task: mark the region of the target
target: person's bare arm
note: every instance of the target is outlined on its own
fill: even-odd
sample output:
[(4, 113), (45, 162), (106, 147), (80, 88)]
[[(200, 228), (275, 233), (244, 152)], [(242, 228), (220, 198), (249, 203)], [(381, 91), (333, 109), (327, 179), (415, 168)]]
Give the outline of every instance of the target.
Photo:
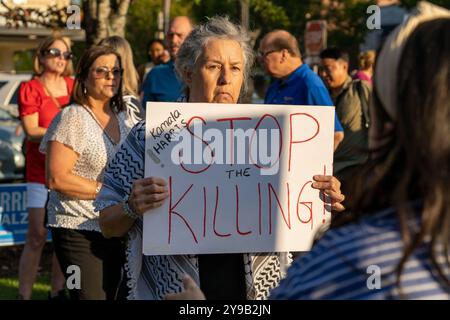
[(119, 204), (108, 207), (100, 211), (99, 221), (100, 227), (102, 234), (105, 238), (117, 237), (121, 237), (125, 236), (133, 225), (136, 220), (124, 214), (123, 203), (119, 203)]
[(46, 178), (49, 189), (53, 190), (72, 197), (83, 200), (95, 200), (96, 192), (101, 184), (95, 180), (86, 179), (73, 173), (73, 169), (77, 160), (79, 155), (69, 147), (57, 141), (49, 141), (47, 146), (46, 163)]
[[(142, 215), (149, 210), (161, 206), (166, 198), (168, 197), (167, 184), (165, 180), (156, 177), (143, 178), (145, 179), (136, 180), (133, 184), (132, 190), (128, 200), (128, 205), (131, 211), (138, 215)], [(102, 233), (106, 238), (115, 237), (122, 237), (127, 233), (134, 223), (134, 219), (125, 214), (124, 208), (124, 204), (122, 203), (106, 208), (100, 211), (100, 216), (99, 221)]]
[(34, 114), (27, 115), (23, 117), (22, 118), (22, 122), (24, 130), (29, 140), (39, 142), (45, 134), (47, 129), (42, 127), (39, 127), (39, 117), (38, 113), (32, 113)]
[(343, 131), (339, 131), (334, 133), (334, 150), (336, 150), (338, 146), (342, 141), (344, 138), (344, 133)]

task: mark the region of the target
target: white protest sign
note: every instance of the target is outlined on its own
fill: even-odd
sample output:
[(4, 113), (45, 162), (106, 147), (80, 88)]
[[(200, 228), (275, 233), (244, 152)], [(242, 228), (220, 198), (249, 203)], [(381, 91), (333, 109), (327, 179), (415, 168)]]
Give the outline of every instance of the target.
[(334, 122), (334, 107), (312, 106), (222, 104), (190, 103), (152, 103), (147, 103), (145, 177), (154, 176), (164, 178), (168, 183), (169, 197), (160, 208), (150, 210), (144, 215), (143, 236), (143, 252), (147, 255), (292, 251), (305, 251), (311, 249), (314, 233), (330, 218), (329, 206), (322, 201), (318, 190), (311, 188), (313, 174), (332, 174)]

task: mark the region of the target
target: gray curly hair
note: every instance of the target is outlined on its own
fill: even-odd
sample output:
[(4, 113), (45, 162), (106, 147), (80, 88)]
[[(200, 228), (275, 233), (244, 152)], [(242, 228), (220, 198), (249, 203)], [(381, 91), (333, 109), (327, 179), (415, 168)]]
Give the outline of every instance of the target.
[(209, 18), (206, 23), (196, 26), (183, 43), (179, 49), (175, 63), (175, 67), (178, 74), (183, 81), (187, 83), (185, 78), (186, 72), (192, 72), (195, 65), (202, 52), (199, 48), (204, 49), (210, 39), (225, 39), (237, 41), (240, 45), (243, 51), (243, 58), (244, 62), (243, 73), (243, 84), (241, 90), (240, 97), (246, 94), (248, 87), (247, 81), (249, 78), (254, 59), (254, 54), (250, 42), (250, 38), (247, 32), (239, 26), (231, 22), (228, 17), (216, 16)]

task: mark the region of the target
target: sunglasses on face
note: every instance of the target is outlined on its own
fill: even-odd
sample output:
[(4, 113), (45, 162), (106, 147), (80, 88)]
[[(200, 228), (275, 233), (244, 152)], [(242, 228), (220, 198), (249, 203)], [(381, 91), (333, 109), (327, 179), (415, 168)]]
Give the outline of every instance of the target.
[(55, 48), (51, 48), (49, 49), (44, 51), (44, 55), (47, 57), (53, 57), (51, 58), (61, 57), (61, 56), (66, 60), (71, 60), (73, 57), (73, 53), (68, 51), (62, 52), (59, 49)]
[(103, 67), (98, 67), (93, 69), (93, 71), (95, 78), (99, 79), (100, 78), (105, 78), (111, 73), (115, 79), (116, 78), (121, 77), (123, 72), (123, 69), (118, 68), (114, 68), (110, 69), (106, 67), (102, 66)]

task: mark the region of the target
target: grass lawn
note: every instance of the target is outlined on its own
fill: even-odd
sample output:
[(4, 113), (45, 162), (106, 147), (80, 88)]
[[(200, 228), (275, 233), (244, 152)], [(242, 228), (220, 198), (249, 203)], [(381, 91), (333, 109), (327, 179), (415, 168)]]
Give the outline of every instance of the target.
[[(18, 289), (18, 278), (0, 278), (0, 300), (13, 300), (17, 299)], [(48, 293), (50, 290), (50, 283), (48, 274), (38, 278), (34, 285), (33, 289), (32, 300), (46, 300), (48, 297)]]
[[(17, 245), (19, 246), (0, 247), (0, 300), (15, 300), (18, 296), (18, 267), (21, 253), (23, 249), (23, 245)], [(52, 247), (50, 243), (47, 243), (44, 247), (41, 257), (41, 262), (36, 281), (33, 288), (32, 299), (37, 300), (46, 300), (48, 297), (48, 293), (50, 290), (50, 275), (52, 251)]]

